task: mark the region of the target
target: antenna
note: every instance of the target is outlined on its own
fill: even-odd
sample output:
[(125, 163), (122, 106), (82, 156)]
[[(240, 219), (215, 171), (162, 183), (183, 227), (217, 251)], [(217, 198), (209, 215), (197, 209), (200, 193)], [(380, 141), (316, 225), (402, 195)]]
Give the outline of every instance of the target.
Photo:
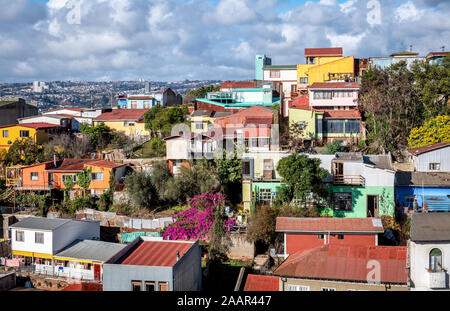
[(445, 46), (442, 46), (441, 48), (443, 53), (445, 50)]
[(410, 52), (412, 52), (413, 45), (410, 45)]

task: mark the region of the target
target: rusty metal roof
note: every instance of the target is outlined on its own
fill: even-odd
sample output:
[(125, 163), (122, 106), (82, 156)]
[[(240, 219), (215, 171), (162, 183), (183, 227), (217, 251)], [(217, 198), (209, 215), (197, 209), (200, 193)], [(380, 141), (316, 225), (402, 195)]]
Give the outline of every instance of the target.
[(407, 280), (406, 260), (407, 254), (407, 248), (402, 246), (374, 246), (352, 245), (340, 245), (332, 244), (322, 246), (315, 248), (298, 252), (291, 255), (275, 270), (274, 275), (292, 277), (315, 279), (362, 282), (364, 283), (368, 282), (368, 275), (374, 268), (370, 265), (370, 261), (375, 261), (379, 263), (380, 271), (379, 282), (383, 283), (406, 284)]
[(279, 277), (274, 276), (262, 275), (249, 274), (247, 277), (246, 282), (244, 287), (244, 291), (279, 291)]
[(343, 54), (343, 48), (341, 47), (334, 47), (330, 48), (305, 48), (305, 57), (310, 56), (342, 56)]
[(435, 144), (423, 147), (411, 149), (408, 149), (409, 152), (414, 155), (418, 155), (423, 153), (435, 150), (446, 147), (450, 146), (450, 143), (448, 142), (441, 142)]
[(352, 232), (356, 233), (360, 232), (369, 233), (383, 233), (384, 231), (381, 219), (377, 218), (330, 218), (326, 217), (312, 218), (307, 217), (303, 218), (297, 217), (277, 217), (276, 222), (276, 231), (279, 232), (330, 232), (343, 233)]
[(124, 256), (115, 263), (125, 265), (152, 266), (159, 266), (172, 267), (177, 261), (177, 252), (179, 252), (180, 259), (196, 242), (167, 241), (148, 241), (142, 240)]
[(450, 241), (450, 213), (413, 213), (411, 220), (411, 240), (416, 242), (417, 241)]

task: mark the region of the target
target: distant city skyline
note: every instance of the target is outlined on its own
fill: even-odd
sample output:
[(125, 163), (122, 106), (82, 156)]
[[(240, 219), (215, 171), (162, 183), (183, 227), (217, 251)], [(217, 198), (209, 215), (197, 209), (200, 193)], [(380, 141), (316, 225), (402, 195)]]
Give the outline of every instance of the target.
[(273, 64), (304, 64), (304, 47), (343, 47), (344, 55), (364, 58), (387, 56), (395, 52), (411, 49), (423, 56), (432, 51), (440, 51), (443, 45), (450, 51), (450, 2), (445, 0), (317, 0), (313, 1), (295, 0), (166, 0), (88, 0), (0, 0), (0, 67), (2, 71), (0, 83), (68, 81), (160, 81), (171, 82), (189, 80), (248, 80), (254, 78), (254, 58), (256, 54), (265, 54), (272, 58)]

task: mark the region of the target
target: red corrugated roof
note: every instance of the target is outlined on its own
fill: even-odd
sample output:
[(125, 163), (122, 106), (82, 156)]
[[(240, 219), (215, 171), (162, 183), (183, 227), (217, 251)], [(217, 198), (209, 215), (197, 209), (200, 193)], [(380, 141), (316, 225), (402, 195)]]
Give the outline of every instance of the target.
[(324, 119), (360, 119), (361, 117), (359, 110), (318, 110), (316, 111), (321, 111), (325, 114), (323, 115)]
[(276, 231), (279, 232), (353, 232), (367, 232), (380, 233), (384, 232), (381, 220), (378, 218), (333, 218), (323, 217), (315, 218), (283, 217), (277, 217), (276, 222)]
[(368, 273), (373, 270), (373, 266), (368, 265), (369, 261), (376, 260), (380, 266), (380, 283), (406, 283), (407, 279), (406, 260), (407, 248), (402, 246), (379, 246), (345, 245), (331, 244), (295, 253), (291, 255), (275, 270), (274, 275), (283, 276), (304, 278), (333, 280), (367, 282)]
[(177, 261), (177, 251), (179, 252), (180, 258), (195, 244), (192, 242), (184, 242), (162, 241), (144, 241), (142, 239), (134, 249), (117, 263), (125, 265), (152, 266), (164, 266), (169, 267), (174, 265)]
[(214, 124), (220, 127), (225, 128), (228, 124), (247, 126), (248, 124), (252, 124), (259, 125), (257, 124), (271, 125), (273, 118), (273, 111), (270, 109), (258, 106), (253, 106), (228, 116), (218, 118), (214, 120)]
[(354, 89), (359, 89), (360, 87), (359, 83), (355, 82), (320, 82), (322, 83), (317, 82), (312, 84), (312, 85), (307, 88), (312, 89), (339, 89), (343, 88)]
[(122, 166), (123, 164), (113, 162), (105, 160), (87, 159), (65, 159), (58, 163), (57, 167), (53, 167), (47, 171), (82, 171), (85, 165), (106, 168), (114, 168)]
[(312, 110), (309, 103), (309, 94), (302, 96), (297, 98), (291, 102), (290, 107), (291, 108), (293, 108), (305, 110)]
[(62, 290), (65, 291), (103, 291), (103, 288), (102, 284), (92, 283), (73, 283)]
[(109, 112), (102, 113), (102, 114), (93, 120), (98, 121), (104, 121), (125, 120), (138, 121), (142, 119), (144, 114), (150, 109), (114, 109), (113, 111)]
[(439, 149), (445, 147), (450, 146), (450, 143), (448, 142), (441, 142), (435, 144), (423, 147), (411, 149), (408, 149), (409, 152), (415, 155), (418, 155), (427, 152)]
[(244, 288), (244, 291), (279, 291), (279, 277), (263, 275), (248, 274)]
[(2, 128), (18, 126), (30, 128), (36, 129), (40, 129), (51, 128), (60, 127), (60, 125), (58, 125), (47, 123), (40, 122), (38, 123), (32, 123), (16, 124), (1, 126), (0, 128)]
[(334, 47), (332, 48), (305, 48), (305, 56), (342, 56), (343, 54), (343, 48), (341, 47)]
[(250, 88), (254, 88), (255, 86), (255, 81), (230, 81), (226, 82), (223, 82), (222, 86), (221, 84), (221, 89), (231, 89)]

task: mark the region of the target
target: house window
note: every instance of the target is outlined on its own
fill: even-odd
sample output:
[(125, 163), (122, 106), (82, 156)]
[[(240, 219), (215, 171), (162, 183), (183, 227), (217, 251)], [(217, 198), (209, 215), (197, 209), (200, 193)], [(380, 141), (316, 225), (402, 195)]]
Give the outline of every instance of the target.
[(309, 286), (297, 285), (288, 284), (287, 289), (287, 291), (310, 291), (310, 287)]
[(145, 291), (150, 292), (152, 292), (156, 290), (156, 285), (154, 281), (145, 281)]
[(135, 125), (135, 123), (134, 122), (124, 121), (124, 127), (131, 127)]
[(203, 130), (203, 123), (199, 122), (196, 122), (195, 124), (196, 130)]
[(168, 282), (158, 282), (159, 290), (160, 291), (169, 291), (169, 287)]
[(20, 137), (26, 138), (30, 136), (29, 131), (27, 130), (21, 130), (20, 133)]
[(91, 179), (94, 181), (103, 181), (104, 179), (103, 173), (99, 172), (94, 172), (96, 173), (92, 173), (92, 175)]
[(9, 131), (7, 130), (3, 130), (3, 137), (5, 138), (9, 137)]
[(270, 205), (273, 197), (271, 189), (265, 189), (263, 188), (259, 190), (259, 203), (262, 205)]
[(344, 120), (324, 120), (324, 132), (334, 134), (340, 133), (344, 133)]
[(323, 240), (324, 238), (324, 234), (319, 234), (318, 237), (319, 240)]
[(352, 209), (352, 193), (334, 193), (334, 209), (337, 211), (351, 211)]
[(280, 78), (280, 71), (278, 70), (271, 70), (270, 73), (270, 78)]
[(244, 178), (250, 178), (251, 172), (251, 160), (243, 160), (242, 164), (243, 166), (243, 172)]
[(31, 180), (33, 181), (37, 181), (39, 180), (38, 176), (38, 172), (31, 172)]
[(340, 240), (343, 240), (344, 239), (344, 235), (342, 234), (340, 234), (336, 237)]
[(441, 272), (442, 270), (442, 253), (440, 249), (435, 248), (433, 249), (432, 249), (429, 255), (429, 269), (433, 272)]
[(297, 85), (291, 85), (291, 93), (293, 93), (297, 92)]
[(350, 134), (356, 134), (360, 133), (360, 120), (356, 120), (345, 120), (345, 133)]
[(142, 283), (141, 281), (131, 281), (131, 285), (132, 291), (141, 291)]
[(305, 121), (301, 121), (297, 122), (297, 123), (300, 130), (304, 130), (305, 128)]
[(440, 170), (440, 163), (429, 163), (429, 170)]
[(35, 243), (38, 244), (44, 244), (44, 233), (36, 232), (35, 235)]
[(302, 84), (308, 84), (308, 78), (306, 77), (300, 77), (299, 79), (299, 83)]
[(24, 231), (16, 231), (16, 241), (19, 242), (24, 242)]
[(332, 91), (315, 91), (314, 94), (314, 99), (332, 99)]
[(324, 291), (336, 291), (336, 288), (322, 287), (321, 290)]
[(77, 181), (77, 178), (75, 174), (70, 174), (72, 175), (62, 175), (62, 179), (63, 183), (64, 183), (66, 179), (72, 179), (74, 183), (75, 182)]

